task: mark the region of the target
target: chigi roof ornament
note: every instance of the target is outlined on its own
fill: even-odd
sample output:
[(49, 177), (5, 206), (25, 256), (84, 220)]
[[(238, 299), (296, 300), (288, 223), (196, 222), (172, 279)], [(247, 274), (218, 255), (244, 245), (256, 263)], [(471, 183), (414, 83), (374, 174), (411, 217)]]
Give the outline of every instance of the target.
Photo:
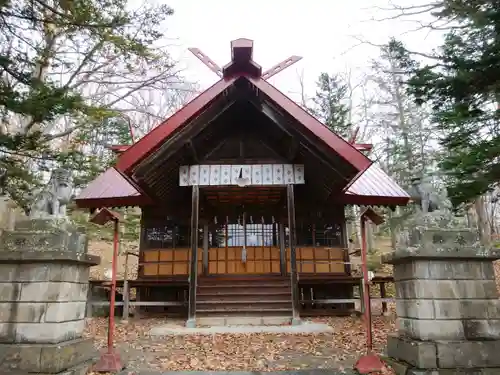
[(213, 60), (197, 48), (188, 48), (192, 53), (212, 71), (220, 77), (229, 78), (236, 74), (245, 73), (253, 77), (260, 78), (266, 80), (294, 64), (302, 59), (302, 57), (294, 55), (275, 65), (263, 73), (261, 66), (254, 61), (253, 60), (253, 41), (245, 38), (240, 38), (235, 40), (231, 41), (231, 61), (222, 68), (216, 64)]

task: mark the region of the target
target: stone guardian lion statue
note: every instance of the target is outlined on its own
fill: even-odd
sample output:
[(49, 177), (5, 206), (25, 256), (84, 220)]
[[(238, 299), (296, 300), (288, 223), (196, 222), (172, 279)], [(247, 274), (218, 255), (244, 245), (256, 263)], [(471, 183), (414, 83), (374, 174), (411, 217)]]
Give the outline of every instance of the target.
[(58, 168), (53, 170), (48, 184), (39, 192), (35, 195), (29, 210), (29, 217), (33, 219), (46, 218), (67, 218), (66, 207), (71, 200), (73, 187), (72, 174), (68, 169)]

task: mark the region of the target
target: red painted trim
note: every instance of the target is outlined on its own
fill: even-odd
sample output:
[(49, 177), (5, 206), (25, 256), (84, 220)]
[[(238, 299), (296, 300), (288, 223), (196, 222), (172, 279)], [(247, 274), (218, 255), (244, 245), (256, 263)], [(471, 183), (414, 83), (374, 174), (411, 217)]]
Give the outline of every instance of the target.
[(124, 173), (128, 172), (129, 170), (153, 151), (160, 146), (163, 141), (175, 131), (187, 123), (187, 121), (198, 113), (218, 95), (236, 81), (236, 77), (225, 80), (220, 80), (198, 96), (146, 135), (120, 155), (116, 165), (116, 169)]
[(113, 145), (108, 147), (109, 149), (116, 153), (121, 153), (125, 151), (132, 146), (128, 145)]
[(115, 207), (138, 206), (145, 206), (154, 204), (149, 198), (142, 196), (134, 196), (132, 197), (126, 197), (106, 198), (84, 199), (81, 200), (77, 199), (75, 201), (78, 208), (98, 208), (109, 207), (107, 208)]
[(314, 135), (320, 139), (333, 150), (340, 155), (343, 159), (354, 167), (359, 171), (364, 171), (373, 163), (367, 157), (360, 152), (351, 144), (331, 131), (318, 120), (281, 92), (268, 82), (260, 78), (247, 77), (254, 85), (278, 105), (292, 116)]
[(357, 150), (362, 151), (370, 151), (373, 147), (373, 145), (371, 144), (353, 144), (353, 145)]
[(147, 199), (152, 202), (152, 200), (148, 194), (130, 177), (121, 171), (115, 166), (116, 167), (112, 167), (126, 180), (139, 194)]
[(388, 205), (403, 206), (408, 204), (411, 198), (403, 197), (395, 197), (373, 196), (366, 196), (349, 194), (345, 194), (339, 198), (339, 201), (344, 204), (367, 205)]

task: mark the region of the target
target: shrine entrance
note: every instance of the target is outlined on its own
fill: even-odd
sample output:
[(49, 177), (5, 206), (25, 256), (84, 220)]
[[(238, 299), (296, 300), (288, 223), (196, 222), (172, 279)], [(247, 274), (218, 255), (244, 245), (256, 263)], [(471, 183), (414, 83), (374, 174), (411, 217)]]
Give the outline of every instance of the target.
[(204, 275), (226, 275), (230, 276), (241, 275), (284, 275), (286, 245), (284, 232), (285, 228), (280, 210), (286, 198), (286, 188), (282, 186), (210, 187), (200, 188), (201, 196), (207, 204), (208, 210), (212, 210), (217, 213), (208, 225), (208, 251), (203, 254), (206, 259), (204, 263)]

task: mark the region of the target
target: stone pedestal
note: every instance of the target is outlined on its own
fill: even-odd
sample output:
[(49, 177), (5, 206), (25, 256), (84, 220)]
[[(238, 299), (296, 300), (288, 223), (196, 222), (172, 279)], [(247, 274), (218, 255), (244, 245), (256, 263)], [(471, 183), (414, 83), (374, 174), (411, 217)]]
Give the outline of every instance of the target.
[(83, 233), (65, 221), (37, 220), (27, 220), (17, 224), (14, 231), (4, 232), (0, 238), (0, 373), (35, 374), (60, 374), (69, 375), (86, 373), (89, 363), (96, 356), (92, 340), (82, 338), (86, 306), (89, 272), (89, 267), (99, 263), (99, 258), (87, 254), (87, 240)]
[(399, 250), (384, 257), (382, 261), (394, 265), (394, 275), (396, 287), (397, 321), (398, 333), (388, 337), (387, 355), (398, 363), (399, 373), (409, 375), (500, 374), (500, 302), (498, 298), (492, 261), (500, 259), (500, 251), (481, 248), (468, 237), (467, 232), (450, 230), (425, 230), (420, 233), (419, 245), (413, 244), (410, 250)]

